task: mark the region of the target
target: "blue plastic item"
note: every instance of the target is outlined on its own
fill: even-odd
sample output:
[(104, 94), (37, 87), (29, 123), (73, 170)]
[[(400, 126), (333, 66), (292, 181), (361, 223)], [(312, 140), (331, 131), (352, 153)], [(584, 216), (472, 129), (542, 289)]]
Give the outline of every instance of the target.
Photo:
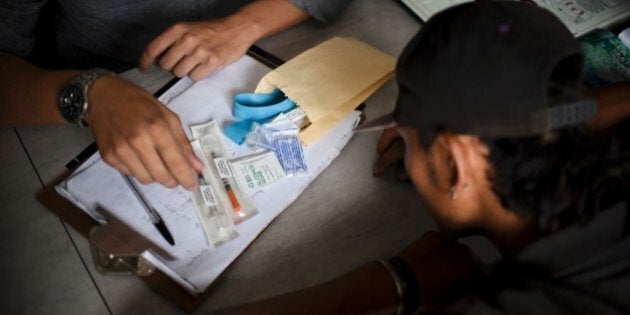
[(276, 89), (270, 93), (244, 93), (238, 94), (234, 97), (233, 110), (233, 116), (240, 120), (229, 124), (225, 127), (224, 132), (226, 136), (239, 145), (243, 143), (251, 128), (253, 122), (263, 123), (281, 113), (293, 109), (296, 105), (293, 101), (286, 97), (282, 91)]

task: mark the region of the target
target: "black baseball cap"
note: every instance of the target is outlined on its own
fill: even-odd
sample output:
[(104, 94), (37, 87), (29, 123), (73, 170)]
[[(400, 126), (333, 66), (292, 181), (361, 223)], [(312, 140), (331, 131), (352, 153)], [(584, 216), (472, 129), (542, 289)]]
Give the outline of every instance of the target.
[(553, 130), (587, 121), (597, 112), (596, 103), (584, 96), (581, 89), (583, 60), (580, 44), (557, 17), (546, 10), (530, 3), (511, 1), (476, 1), (449, 8), (433, 16), (411, 40), (400, 55), (396, 68), (399, 93), (394, 112), (360, 126), (355, 130), (365, 130), (394, 125), (416, 127), (423, 135), (423, 140), (430, 142), (439, 131), (447, 131), (493, 137), (517, 137), (543, 134)]

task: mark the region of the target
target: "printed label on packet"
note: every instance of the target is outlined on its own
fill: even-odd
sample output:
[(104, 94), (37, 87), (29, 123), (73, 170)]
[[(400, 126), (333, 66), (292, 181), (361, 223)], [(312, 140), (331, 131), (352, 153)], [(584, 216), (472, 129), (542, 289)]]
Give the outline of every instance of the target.
[(227, 178), (232, 177), (232, 174), (227, 161), (225, 158), (219, 157), (218, 158), (214, 158), (214, 163), (222, 179), (223, 178)]
[(276, 154), (284, 170), (288, 175), (292, 175), (300, 173), (304, 173), (308, 170), (304, 158), (304, 153), (296, 132), (293, 136), (280, 137), (272, 142)]
[(203, 201), (206, 206), (214, 206), (217, 204), (216, 199), (212, 190), (212, 187), (208, 185), (200, 185), (199, 188)]
[[(273, 124), (278, 123), (284, 121), (289, 121), (294, 124), (300, 129), (302, 129), (311, 123), (310, 122), (304, 111), (300, 107), (296, 107), (290, 111), (285, 113), (280, 114), (269, 123)], [(270, 125), (271, 128), (275, 128), (273, 127)]]
[(211, 120), (205, 123), (191, 126), (190, 127), (191, 133), (193, 138), (198, 140), (202, 138), (203, 136), (208, 135), (212, 133), (214, 128), (218, 127), (217, 126), (216, 122), (213, 120)]
[(251, 190), (254, 190), (275, 182), (286, 177), (286, 175), (274, 152), (269, 151), (265, 153), (248, 157), (232, 162), (231, 163), (234, 174), (242, 187), (246, 187)]

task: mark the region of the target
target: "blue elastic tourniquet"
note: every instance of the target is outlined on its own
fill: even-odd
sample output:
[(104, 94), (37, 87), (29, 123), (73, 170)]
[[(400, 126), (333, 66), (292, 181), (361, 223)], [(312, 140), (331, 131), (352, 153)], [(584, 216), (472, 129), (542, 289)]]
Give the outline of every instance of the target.
[(296, 106), (294, 102), (285, 96), (278, 88), (270, 93), (244, 93), (238, 94), (234, 97), (233, 112), (233, 116), (240, 120), (230, 124), (225, 127), (224, 132), (228, 138), (238, 144), (242, 144), (250, 130), (253, 122), (263, 123), (267, 120), (281, 113), (292, 109)]
[(243, 120), (241, 121), (237, 121), (229, 124), (224, 128), (224, 132), (227, 137), (236, 143), (240, 145), (244, 142), (246, 137), (250, 130), (253, 122), (252, 120)]

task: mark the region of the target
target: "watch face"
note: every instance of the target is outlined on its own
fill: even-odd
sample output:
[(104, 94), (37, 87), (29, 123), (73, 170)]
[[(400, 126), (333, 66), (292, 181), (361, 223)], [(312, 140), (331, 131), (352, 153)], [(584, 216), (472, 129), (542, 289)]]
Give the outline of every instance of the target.
[(60, 110), (65, 119), (71, 122), (75, 123), (79, 120), (83, 110), (85, 100), (84, 97), (83, 92), (80, 86), (71, 84), (64, 88), (61, 94), (60, 101)]

